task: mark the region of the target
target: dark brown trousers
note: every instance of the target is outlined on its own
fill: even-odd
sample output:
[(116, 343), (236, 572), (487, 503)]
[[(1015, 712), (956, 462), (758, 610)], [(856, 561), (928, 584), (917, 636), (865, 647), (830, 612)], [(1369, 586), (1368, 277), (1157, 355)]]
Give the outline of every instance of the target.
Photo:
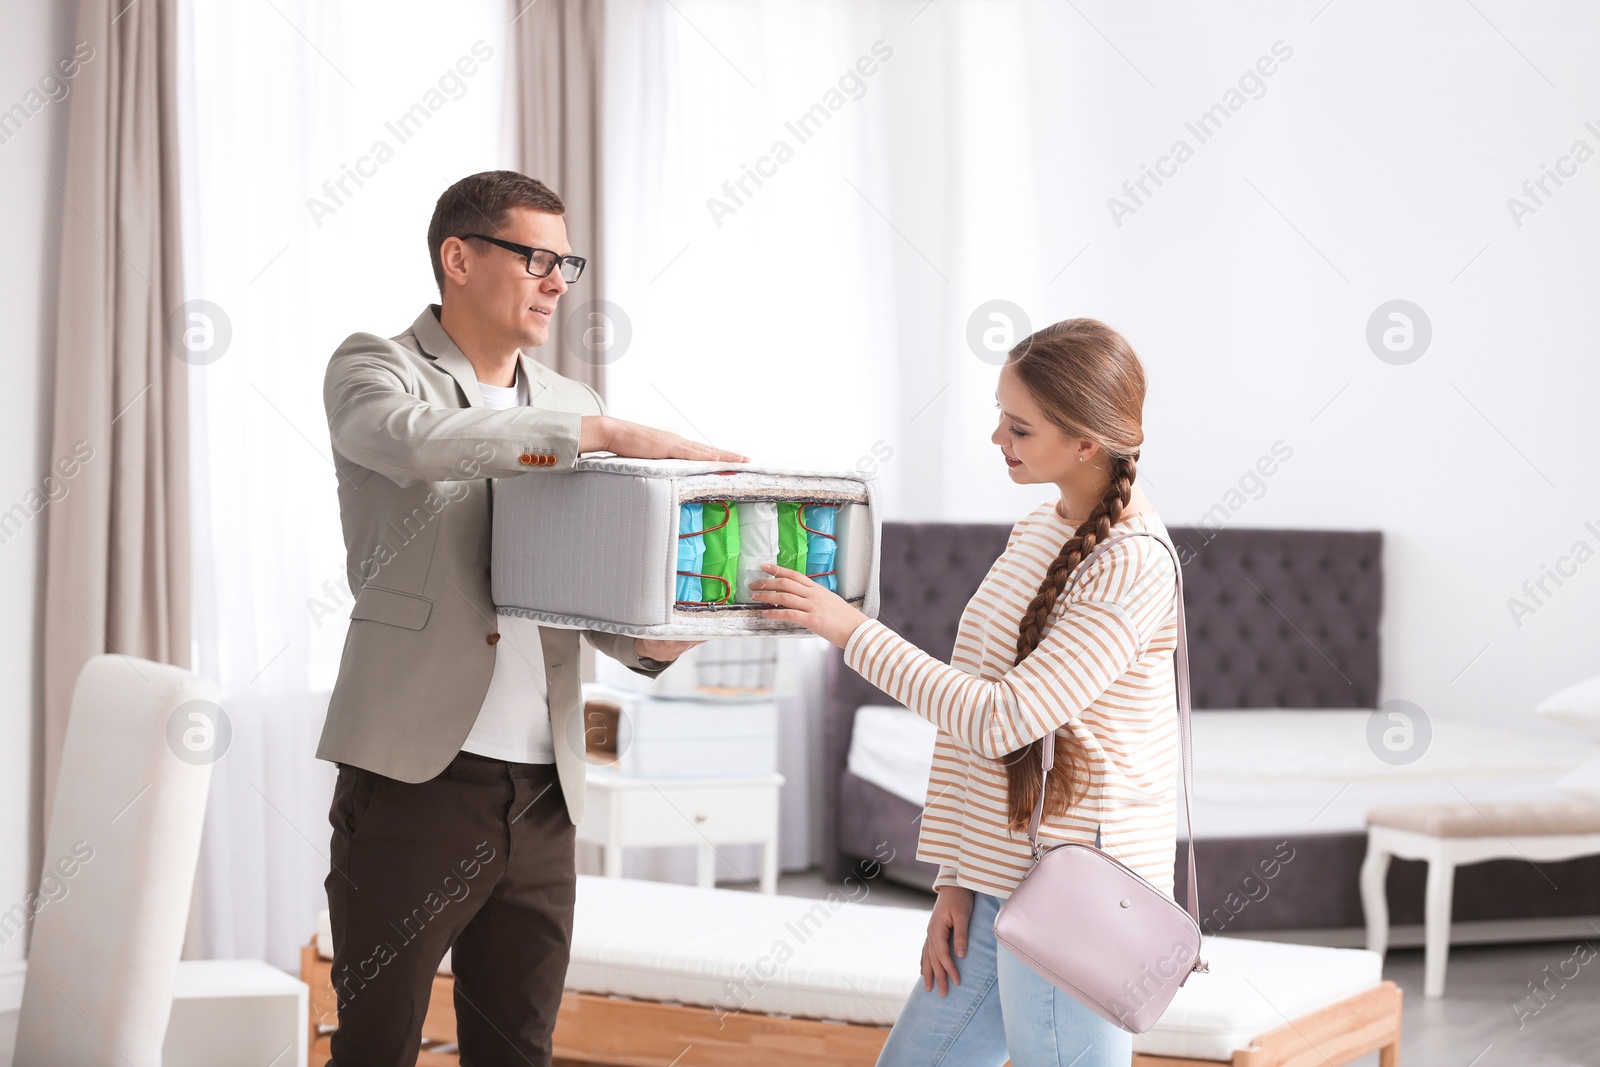
[(462, 752), (435, 778), (413, 785), (341, 763), (329, 817), (333, 828), (327, 890), (334, 947), (332, 979), (338, 997), (338, 1028), (331, 1038), (332, 1067), (409, 1067), (416, 1061), (433, 978), (446, 949), (451, 949), (461, 1067), (548, 1067), (552, 1058), (552, 1038), (568, 963), (575, 896), (575, 834), (553, 764), (510, 763)]

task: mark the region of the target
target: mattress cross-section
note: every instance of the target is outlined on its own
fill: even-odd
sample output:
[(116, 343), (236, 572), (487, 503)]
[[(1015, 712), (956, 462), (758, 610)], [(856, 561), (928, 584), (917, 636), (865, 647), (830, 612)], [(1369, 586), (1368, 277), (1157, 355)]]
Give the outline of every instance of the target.
[(805, 574), (876, 618), (880, 530), (875, 478), (861, 472), (829, 472), (677, 460), (645, 460), (606, 456), (580, 458), (570, 472), (533, 472), (495, 482), (491, 591), (499, 613), (526, 617), (555, 627), (596, 629), (639, 636), (731, 636), (760, 633), (806, 633), (794, 623), (766, 618), (748, 583), (767, 576), (760, 565), (768, 560)]

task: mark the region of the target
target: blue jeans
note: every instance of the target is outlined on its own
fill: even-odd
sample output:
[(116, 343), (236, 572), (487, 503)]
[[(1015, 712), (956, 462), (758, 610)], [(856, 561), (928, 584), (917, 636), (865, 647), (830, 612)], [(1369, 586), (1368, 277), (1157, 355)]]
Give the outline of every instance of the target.
[(1002, 899), (975, 891), (965, 957), (953, 957), (961, 983), (949, 982), (947, 994), (923, 989), (920, 980), (905, 1005), (877, 1061), (877, 1067), (1000, 1067), (1009, 1058), (1013, 1067), (1128, 1067), (1132, 1059), (1132, 1035), (1099, 1015), (1044, 979), (994, 939), (993, 923)]

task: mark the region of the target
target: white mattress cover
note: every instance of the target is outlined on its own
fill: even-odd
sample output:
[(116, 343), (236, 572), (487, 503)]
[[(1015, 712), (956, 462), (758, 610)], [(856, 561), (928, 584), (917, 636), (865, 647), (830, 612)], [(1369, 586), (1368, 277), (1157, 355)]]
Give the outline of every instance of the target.
[[(574, 991), (717, 1008), (890, 1026), (920, 981), (919, 962), (928, 916), (927, 910), (877, 905), (836, 895), (831, 901), (579, 874), (571, 956), (565, 987)], [(1202, 953), (1211, 971), (1191, 976), (1154, 1029), (1133, 1039), (1135, 1052), (1225, 1060), (1265, 1031), (1379, 984), (1382, 958), (1374, 952), (1207, 936)], [(323, 958), (332, 958), (326, 911), (319, 918), (317, 947)]]
[(1230, 1061), (1235, 1051), (1247, 1047), (1255, 1037), (1382, 983), (1382, 956), (1364, 949), (1345, 949), (1209, 936), (1203, 939), (1202, 958), (1208, 962), (1209, 972), (1190, 975), (1152, 1031), (1132, 1037), (1135, 1053)]
[(832, 472), (704, 461), (631, 459), (603, 454), (578, 457), (570, 473), (531, 473), (497, 480), (490, 588), (498, 614), (520, 616), (552, 627), (586, 629), (636, 636), (723, 637), (753, 635), (810, 636), (794, 622), (763, 617), (759, 606), (702, 612), (674, 608), (680, 498), (713, 491), (806, 489), (865, 496), (862, 529), (853, 537), (850, 569), (862, 590), (861, 611), (870, 618), (877, 617), (881, 522), (875, 474), (858, 471)]
[[(919, 964), (929, 911), (864, 903), (851, 899), (843, 886), (830, 901), (630, 879), (579, 875), (573, 939), (566, 989), (719, 1008), (890, 1026), (920, 977)], [(858, 882), (852, 896), (859, 898), (863, 888)]]
[[(572, 954), (567, 989), (721, 1008), (891, 1026), (911, 992), (920, 985), (919, 961), (929, 912), (836, 898), (834, 911), (827, 901), (580, 875)], [(1228, 938), (1206, 938), (1205, 953), (1211, 972), (1192, 976), (1154, 1029), (1133, 1039), (1138, 1052), (1226, 1059), (1263, 1032), (1380, 983), (1382, 957), (1365, 950), (1337, 949)], [(775, 961), (780, 945), (794, 954), (785, 963)], [(746, 993), (733, 991), (742, 979)]]
[[(1192, 715), (1197, 839), (1363, 831), (1367, 809), (1384, 804), (1550, 799), (1567, 796), (1555, 783), (1568, 771), (1600, 753), (1600, 746), (1584, 741), (1547, 737), (1455, 719), (1431, 719), (1432, 735), (1424, 754), (1412, 764), (1391, 765), (1379, 760), (1367, 746), (1366, 731), (1372, 709), (1201, 710)], [(914, 804), (924, 803), (936, 727), (900, 705), (864, 705), (857, 711), (847, 765), (854, 774)]]
[(1198, 839), (1364, 831), (1367, 810), (1391, 804), (1483, 802), (1563, 798), (1557, 780), (1600, 749), (1592, 744), (1439, 716), (1430, 718), (1431, 736), (1421, 756), (1409, 764), (1392, 765), (1376, 757), (1366, 738), (1372, 709), (1207, 710), (1194, 715), (1195, 819)]
[(1367, 744), (1368, 723), (1375, 713), (1372, 709), (1203, 710), (1192, 714), (1196, 779), (1209, 781), (1294, 782), (1316, 779), (1337, 784), (1362, 780), (1378, 782), (1524, 777), (1559, 777), (1599, 750), (1593, 743), (1546, 737), (1523, 730), (1488, 726), (1468, 720), (1440, 715), (1430, 717), (1431, 737), (1422, 755), (1412, 763), (1394, 766), (1378, 758)]
[(1375, 807), (1396, 804), (1486, 802), (1572, 799), (1547, 778), (1515, 777), (1453, 781), (1348, 782), (1336, 785), (1315, 781), (1303, 783), (1265, 782), (1196, 781), (1195, 822), (1198, 838), (1293, 837), (1297, 835), (1365, 832), (1367, 811)]
[(901, 705), (863, 705), (856, 711), (847, 758), (847, 769), (865, 780), (918, 805), (925, 803), (938, 727)]

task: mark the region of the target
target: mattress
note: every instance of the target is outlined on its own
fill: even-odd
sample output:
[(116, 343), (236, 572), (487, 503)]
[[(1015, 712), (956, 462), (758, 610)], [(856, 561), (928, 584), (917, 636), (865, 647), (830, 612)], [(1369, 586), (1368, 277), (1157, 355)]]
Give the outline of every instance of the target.
[[(890, 1026), (920, 981), (919, 963), (929, 911), (846, 900), (802, 898), (581, 875), (566, 989), (715, 1008)], [(1382, 956), (1373, 952), (1206, 936), (1202, 953), (1211, 971), (1190, 977), (1153, 1030), (1133, 1037), (1135, 1052), (1227, 1060), (1256, 1036), (1283, 1023), (1373, 987), (1381, 981)]]
[[(1571, 798), (1555, 784), (1561, 777), (1600, 752), (1593, 743), (1546, 738), (1460, 720), (1434, 719), (1431, 738), (1422, 756), (1410, 764), (1392, 765), (1376, 758), (1366, 739), (1372, 709), (1203, 710), (1192, 715), (1195, 791), (1195, 825), (1198, 839), (1364, 831), (1366, 810), (1383, 804)], [(920, 716), (899, 705), (865, 705), (857, 711), (847, 765), (854, 774), (918, 805), (924, 803), (936, 729)]]
[(860, 903), (838, 892), (829, 899), (811, 899), (580, 874), (566, 988), (582, 992), (675, 1002), (718, 1009), (890, 1025), (920, 977), (919, 961), (928, 921), (928, 911)]
[[(919, 962), (928, 920), (927, 910), (876, 905), (839, 896), (813, 899), (579, 874), (566, 990), (735, 1011), (890, 1026), (920, 982)], [(1190, 976), (1152, 1031), (1132, 1037), (1136, 1053), (1228, 1061), (1257, 1035), (1373, 987), (1381, 981), (1382, 956), (1374, 952), (1206, 936), (1202, 951), (1210, 972)], [(327, 911), (320, 914), (316, 945), (323, 959), (333, 956)]]
[(864, 705), (856, 711), (847, 758), (847, 769), (859, 777), (919, 806), (925, 804), (937, 729), (932, 723), (900, 705)]
[(1201, 955), (1207, 962), (1210, 972), (1191, 975), (1152, 1030), (1132, 1037), (1135, 1053), (1232, 1062), (1234, 1051), (1248, 1047), (1256, 1036), (1381, 984), (1383, 956), (1369, 950), (1320, 947), (1228, 937), (1204, 936)]
[(529, 618), (546, 625), (652, 637), (716, 637), (809, 632), (791, 621), (767, 618), (747, 587), (766, 559), (803, 571), (875, 619), (878, 607), (878, 563), (881, 523), (874, 476), (857, 471), (830, 472), (678, 460), (645, 460), (608, 456), (585, 456), (566, 472), (535, 472), (496, 481), (490, 590), (498, 613)]
[(1555, 784), (1563, 775), (1600, 750), (1592, 743), (1549, 738), (1457, 719), (1433, 718), (1428, 746), (1414, 762), (1395, 765), (1378, 758), (1368, 744), (1368, 727), (1375, 713), (1370, 709), (1269, 709), (1202, 712), (1194, 715), (1195, 818), (1198, 837), (1244, 837), (1365, 831), (1365, 813), (1372, 807), (1389, 804), (1482, 802), (1508, 800), (1570, 799)]

